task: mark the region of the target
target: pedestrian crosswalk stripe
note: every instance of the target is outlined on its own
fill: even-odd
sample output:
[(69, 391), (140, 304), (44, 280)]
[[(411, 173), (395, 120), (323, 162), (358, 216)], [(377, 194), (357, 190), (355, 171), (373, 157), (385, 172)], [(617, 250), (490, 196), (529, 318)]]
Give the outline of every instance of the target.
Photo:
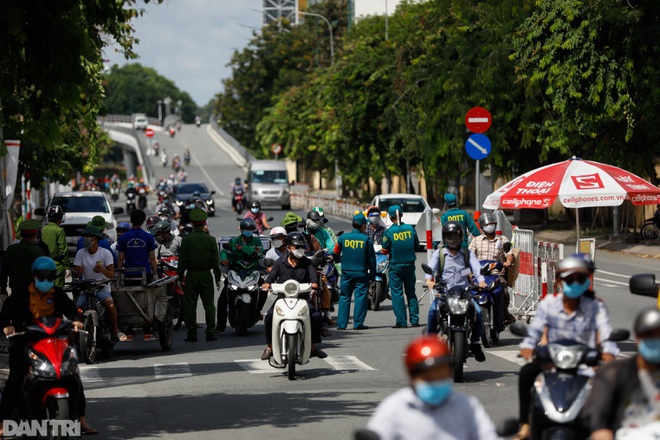
[(487, 354), (490, 355), (494, 355), (498, 357), (521, 366), (525, 365), (528, 362), (523, 358), (518, 357), (520, 350), (511, 350), (501, 351), (497, 351), (488, 351)]
[(376, 371), (376, 369), (359, 360), (356, 356), (330, 356), (323, 360), (326, 362), (336, 370), (341, 371)]
[(94, 365), (79, 365), (80, 375), (81, 381), (84, 383), (88, 383), (99, 382), (103, 381), (100, 372), (99, 367)]
[(265, 374), (272, 373), (277, 371), (277, 369), (269, 365), (268, 361), (264, 361), (260, 359), (247, 359), (245, 360), (235, 360), (234, 362), (236, 363), (251, 374)]
[(184, 362), (185, 363), (165, 364), (154, 364), (155, 378), (158, 379), (168, 379), (180, 377), (188, 377), (192, 375), (190, 369), (189, 364)]

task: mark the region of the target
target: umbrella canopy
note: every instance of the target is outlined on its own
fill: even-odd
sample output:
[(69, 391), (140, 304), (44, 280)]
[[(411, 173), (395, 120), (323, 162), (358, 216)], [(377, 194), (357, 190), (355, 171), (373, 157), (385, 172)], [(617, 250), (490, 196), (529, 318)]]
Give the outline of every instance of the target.
[(643, 179), (623, 169), (609, 165), (591, 161), (573, 158), (566, 161), (545, 166), (521, 175), (488, 196), (482, 206), (487, 209), (544, 209), (550, 207), (557, 198), (564, 207), (571, 208), (610, 206), (620, 206), (627, 198), (635, 205), (643, 205), (660, 204), (660, 189)]

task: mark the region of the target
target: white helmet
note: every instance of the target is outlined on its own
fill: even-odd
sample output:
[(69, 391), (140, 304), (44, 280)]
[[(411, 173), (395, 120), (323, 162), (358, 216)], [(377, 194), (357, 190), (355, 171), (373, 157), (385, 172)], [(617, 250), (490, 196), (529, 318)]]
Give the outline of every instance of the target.
[(285, 228), (280, 226), (278, 226), (273, 228), (272, 228), (270, 233), (270, 237), (272, 237), (280, 235), (286, 236), (288, 235), (287, 232)]

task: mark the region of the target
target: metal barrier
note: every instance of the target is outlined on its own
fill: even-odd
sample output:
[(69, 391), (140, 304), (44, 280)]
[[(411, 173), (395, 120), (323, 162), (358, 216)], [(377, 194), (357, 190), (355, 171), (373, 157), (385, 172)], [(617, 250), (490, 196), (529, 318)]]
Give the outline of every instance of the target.
[(249, 163), (256, 160), (254, 156), (233, 137), (223, 129), (218, 126), (216, 119), (211, 116), (209, 120), (210, 126), (225, 140), (244, 158), (246, 166)]
[(512, 239), (512, 245), (520, 251), (518, 257), (518, 276), (514, 284), (511, 288), (512, 297), (510, 306), (512, 313), (521, 319), (525, 318), (529, 321), (533, 315), (535, 309), (539, 298), (537, 288), (537, 275), (535, 269), (535, 252), (534, 231), (521, 229), (517, 228), (513, 230)]
[(308, 210), (314, 207), (319, 206), (323, 208), (325, 214), (329, 214), (348, 219), (351, 219), (354, 215), (356, 211), (360, 211), (364, 209), (362, 205), (356, 204), (344, 199), (307, 193), (291, 193), (291, 206), (299, 209)]
[(560, 293), (559, 287), (555, 282), (556, 274), (555, 263), (564, 258), (564, 245), (555, 243), (543, 242), (537, 242), (537, 265), (538, 275), (540, 282), (540, 299), (545, 298), (549, 292), (555, 294)]

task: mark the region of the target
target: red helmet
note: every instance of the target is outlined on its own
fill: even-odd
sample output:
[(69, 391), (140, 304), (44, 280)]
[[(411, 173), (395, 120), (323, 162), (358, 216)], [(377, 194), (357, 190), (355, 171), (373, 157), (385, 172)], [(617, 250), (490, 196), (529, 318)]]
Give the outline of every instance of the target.
[(158, 216), (153, 215), (149, 217), (146, 222), (146, 227), (147, 229), (151, 229), (157, 223), (161, 220), (160, 219)]
[(405, 364), (410, 376), (413, 377), (423, 371), (439, 365), (451, 363), (451, 355), (449, 347), (436, 336), (424, 336), (416, 339), (409, 344), (406, 350)]

